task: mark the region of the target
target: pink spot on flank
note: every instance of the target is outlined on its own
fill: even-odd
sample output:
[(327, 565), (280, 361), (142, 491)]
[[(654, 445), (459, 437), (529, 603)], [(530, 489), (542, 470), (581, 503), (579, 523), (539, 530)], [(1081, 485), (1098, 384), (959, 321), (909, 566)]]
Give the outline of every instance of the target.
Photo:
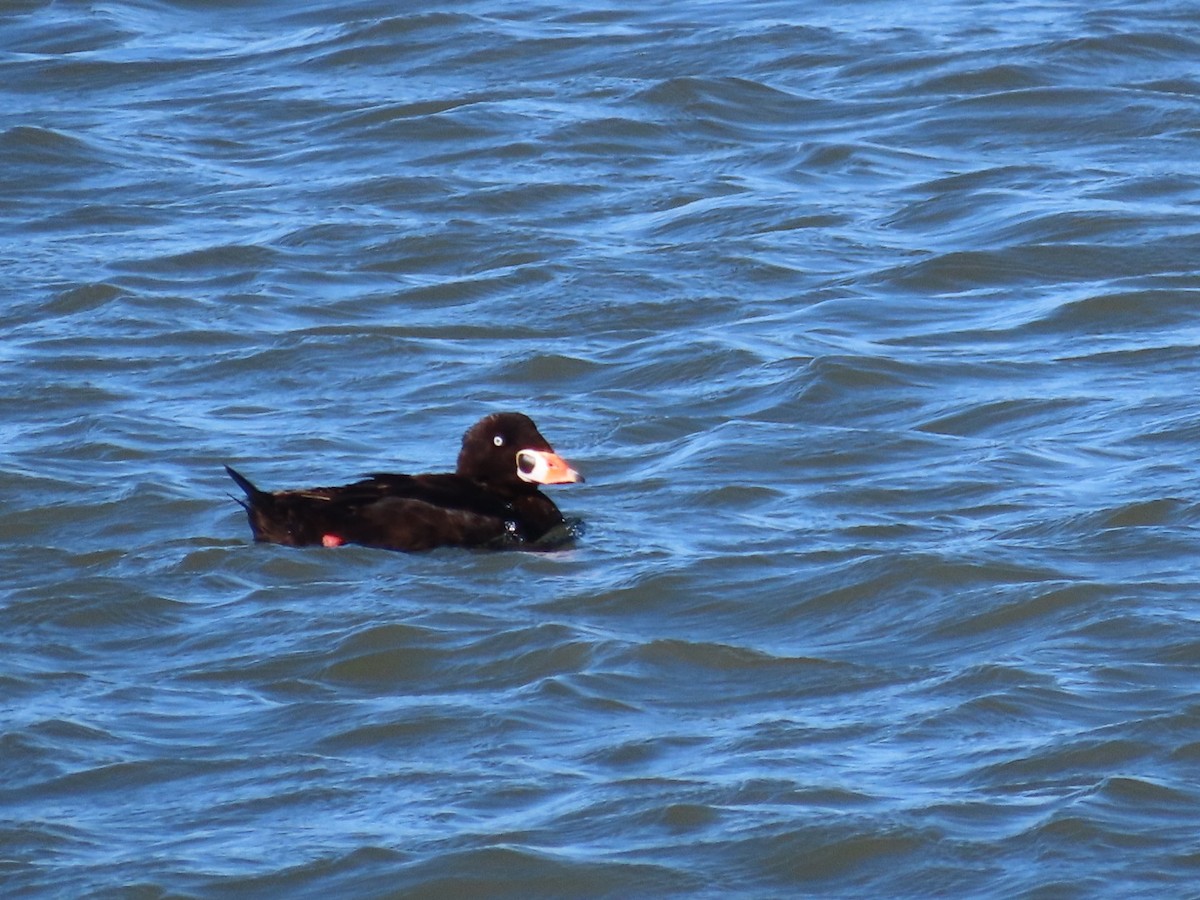
[(334, 534), (325, 534), (322, 538), (322, 543), (324, 547), (338, 547), (344, 545), (345, 541), (340, 537)]

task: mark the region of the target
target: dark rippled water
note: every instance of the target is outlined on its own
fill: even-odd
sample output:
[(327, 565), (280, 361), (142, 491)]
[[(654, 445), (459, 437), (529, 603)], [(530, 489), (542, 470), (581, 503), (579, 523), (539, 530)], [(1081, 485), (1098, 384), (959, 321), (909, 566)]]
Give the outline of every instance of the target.
[[(594, 4), (29, 2), (0, 6), (0, 270), (3, 274), (0, 667), (0, 877), (6, 897), (763, 896), (1190, 897), (1200, 874), (1200, 641), (1198, 613), (1200, 378), (1200, 14), (1188, 3), (682, 3), (637, 9)], [(588, 530), (574, 550), (547, 554), (290, 549), (253, 544), (220, 464), (231, 461), (268, 487), (328, 483), (369, 471), (450, 468), (462, 430), (486, 411), (525, 410), (590, 481), (553, 494)]]

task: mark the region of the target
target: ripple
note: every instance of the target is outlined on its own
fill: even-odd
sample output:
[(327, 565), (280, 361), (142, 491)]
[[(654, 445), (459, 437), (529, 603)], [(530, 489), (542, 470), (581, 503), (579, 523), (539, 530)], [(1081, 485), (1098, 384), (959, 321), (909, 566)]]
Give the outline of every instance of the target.
[(627, 892), (670, 893), (697, 889), (700, 885), (694, 877), (666, 866), (632, 862), (600, 862), (577, 858), (570, 854), (538, 852), (518, 847), (496, 847), (448, 853), (430, 861), (411, 867), (400, 880), (419, 896), (460, 895), (482, 890), (501, 896), (521, 897), (548, 890), (563, 894), (601, 896)]

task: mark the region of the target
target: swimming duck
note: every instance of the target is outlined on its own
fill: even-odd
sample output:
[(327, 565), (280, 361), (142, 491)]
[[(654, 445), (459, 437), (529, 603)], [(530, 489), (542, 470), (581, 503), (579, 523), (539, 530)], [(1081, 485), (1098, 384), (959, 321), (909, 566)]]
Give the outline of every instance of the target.
[(535, 544), (565, 520), (556, 505), (538, 489), (543, 485), (583, 482), (583, 477), (556, 453), (527, 415), (511, 412), (490, 414), (466, 430), (454, 473), (408, 475), (379, 473), (345, 486), (264, 492), (231, 467), (225, 469), (247, 496), (238, 502), (245, 508), (255, 540), (293, 546), (354, 544), (400, 551), (420, 551), (442, 546), (514, 548)]

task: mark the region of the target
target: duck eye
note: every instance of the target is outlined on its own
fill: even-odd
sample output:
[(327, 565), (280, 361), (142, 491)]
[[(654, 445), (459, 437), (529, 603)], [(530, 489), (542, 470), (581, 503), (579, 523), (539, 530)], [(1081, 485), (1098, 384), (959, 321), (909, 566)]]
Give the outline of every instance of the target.
[(494, 445), (498, 447), (503, 446), (505, 442), (504, 438), (500, 435), (496, 435), (493, 439)]

